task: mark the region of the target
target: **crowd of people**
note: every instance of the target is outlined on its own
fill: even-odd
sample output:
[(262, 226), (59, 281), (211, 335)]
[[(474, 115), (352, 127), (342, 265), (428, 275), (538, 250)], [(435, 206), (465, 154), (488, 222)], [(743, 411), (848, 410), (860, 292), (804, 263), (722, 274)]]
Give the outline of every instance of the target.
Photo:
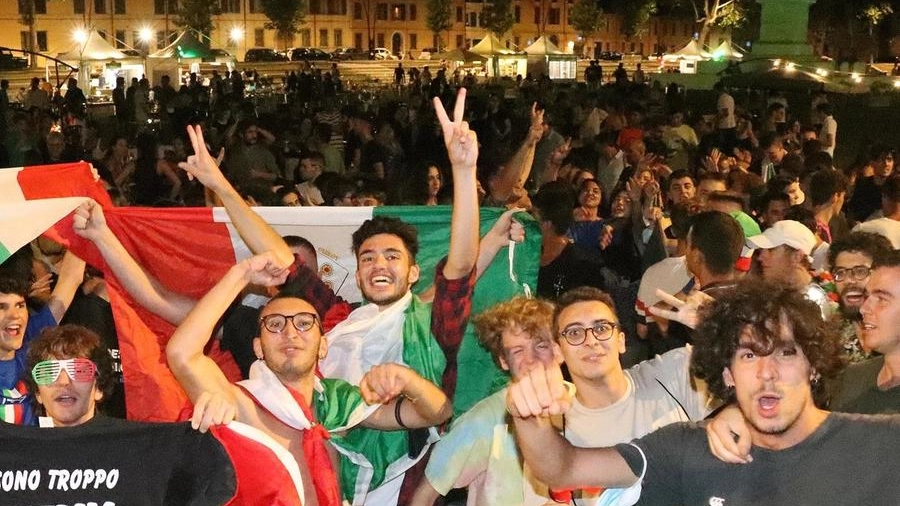
[[(478, 504), (703, 504), (894, 503), (899, 492), (891, 476), (900, 418), (861, 416), (900, 411), (900, 174), (894, 174), (894, 147), (876, 142), (862, 148), (854, 164), (838, 168), (832, 156), (842, 146), (832, 103), (821, 93), (808, 103), (773, 92), (754, 104), (740, 104), (719, 85), (708, 104), (690, 104), (676, 87), (665, 89), (636, 78), (563, 87), (541, 80), (499, 86), (411, 81), (398, 72), (397, 89), (383, 97), (353, 95), (284, 79), (285, 104), (273, 113), (260, 113), (236, 85), (192, 76), (181, 106), (167, 77), (153, 89), (155, 122), (118, 99), (111, 129), (83, 115), (62, 121), (39, 101), (13, 111), (0, 99), (4, 116), (3, 167), (89, 160), (118, 206), (223, 206), (253, 256), (235, 265), (199, 301), (164, 288), (126, 249), (105, 222), (103, 206), (89, 201), (75, 211), (73, 233), (91, 242), (133, 301), (178, 328), (165, 345), (165, 361), (194, 405), (194, 426), (203, 429), (235, 419), (262, 431), (291, 454), (302, 476), (303, 504), (435, 504), (440, 500)], [(6, 422), (77, 426), (107, 415), (124, 417), (121, 370), (96, 349), (118, 349), (102, 273), (44, 236), (0, 266), (0, 378)], [(451, 204), (449, 252), (436, 268), (434, 289), (415, 296), (410, 289), (420, 278), (417, 229), (395, 218), (373, 217), (352, 234), (356, 279), (366, 304), (349, 304), (319, 278), (315, 245), (300, 237), (281, 237), (252, 210), (256, 206), (378, 206)], [(496, 255), (521, 237), (527, 219), (533, 219), (542, 234), (535, 293), (507, 300), (473, 315), (472, 298), (479, 278)], [(452, 418), (458, 353), (470, 318), (481, 345), (510, 380), (466, 412)], [(243, 380), (234, 383), (207, 354), (210, 339), (240, 341)], [(240, 336), (222, 336), (222, 325), (247, 294), (267, 294)], [(480, 207), (507, 208), (485, 236), (478, 236)], [(69, 334), (80, 345), (59, 344)]]

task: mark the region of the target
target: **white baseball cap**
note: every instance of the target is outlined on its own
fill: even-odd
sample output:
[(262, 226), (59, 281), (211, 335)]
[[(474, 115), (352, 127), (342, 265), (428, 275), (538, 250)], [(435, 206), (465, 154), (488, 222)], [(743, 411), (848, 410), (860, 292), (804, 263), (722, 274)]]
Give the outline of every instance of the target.
[(770, 249), (782, 245), (787, 245), (801, 251), (809, 257), (816, 246), (816, 239), (814, 234), (804, 225), (798, 221), (790, 220), (782, 220), (777, 222), (763, 232), (762, 234), (746, 238), (747, 245), (753, 248), (760, 249)]

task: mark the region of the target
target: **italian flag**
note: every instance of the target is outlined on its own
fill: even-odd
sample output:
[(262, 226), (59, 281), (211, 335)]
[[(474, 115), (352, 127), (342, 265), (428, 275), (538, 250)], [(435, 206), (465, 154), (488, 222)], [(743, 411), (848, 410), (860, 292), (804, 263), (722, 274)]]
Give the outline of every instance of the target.
[[(246, 245), (242, 243), (223, 208), (159, 208), (113, 207), (89, 163), (0, 170), (2, 186), (0, 243), (10, 253), (44, 233), (69, 247), (76, 254), (105, 273), (119, 337), (122, 366), (125, 380), (128, 418), (149, 421), (175, 421), (189, 401), (165, 364), (165, 344), (175, 328), (139, 306), (125, 293), (91, 243), (73, 234), (70, 213), (88, 196), (102, 204), (110, 228), (144, 269), (168, 288), (199, 300), (236, 262), (251, 255)], [(423, 276), (414, 289), (418, 292), (429, 287), (437, 262), (446, 255), (449, 245), (451, 206), (411, 207), (279, 207), (254, 209), (282, 235), (301, 235), (317, 247), (321, 277), (343, 298), (353, 303), (362, 300), (354, 278), (356, 266), (351, 247), (351, 235), (362, 222), (378, 214), (396, 216), (417, 227), (421, 247), (417, 258)], [(523, 215), (527, 240), (515, 247), (513, 256), (501, 253), (476, 285), (473, 314), (523, 291), (525, 285), (536, 286), (540, 241), (539, 229), (534, 221)], [(458, 355), (459, 380), (454, 401), (457, 412), (464, 410), (493, 391), (503, 377), (487, 353), (469, 330)], [(502, 213), (503, 209), (481, 209), (480, 227), (483, 235)], [(211, 353), (233, 381), (240, 378), (235, 364), (213, 349)]]

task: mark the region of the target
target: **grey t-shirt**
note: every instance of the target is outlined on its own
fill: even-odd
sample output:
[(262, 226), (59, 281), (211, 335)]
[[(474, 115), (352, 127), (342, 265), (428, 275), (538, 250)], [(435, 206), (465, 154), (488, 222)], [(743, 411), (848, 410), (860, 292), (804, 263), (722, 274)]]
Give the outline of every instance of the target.
[[(823, 424), (804, 441), (788, 449), (776, 451), (755, 447), (751, 450), (754, 461), (743, 465), (728, 464), (717, 459), (709, 452), (706, 435), (701, 424), (690, 422), (669, 425), (633, 442), (646, 454), (647, 465), (640, 505), (706, 506), (775, 505), (900, 505), (900, 481), (896, 477), (900, 462), (900, 416), (890, 415), (871, 416), (831, 413)], [(639, 476), (645, 465), (635, 446), (626, 444), (615, 447), (626, 460), (635, 474)]]

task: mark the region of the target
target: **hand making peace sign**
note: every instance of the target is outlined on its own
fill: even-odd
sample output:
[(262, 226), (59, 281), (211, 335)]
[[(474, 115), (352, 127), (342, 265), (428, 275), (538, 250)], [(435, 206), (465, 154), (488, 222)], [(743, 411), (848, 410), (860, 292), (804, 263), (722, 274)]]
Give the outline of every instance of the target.
[(436, 114), (442, 128), (445, 145), (454, 171), (458, 169), (475, 170), (478, 154), (478, 144), (477, 137), (474, 131), (470, 130), (467, 122), (463, 120), (465, 108), (466, 88), (461, 88), (458, 93), (454, 109), (454, 117), (452, 122), (449, 118), (440, 99), (436, 96), (433, 100)]

